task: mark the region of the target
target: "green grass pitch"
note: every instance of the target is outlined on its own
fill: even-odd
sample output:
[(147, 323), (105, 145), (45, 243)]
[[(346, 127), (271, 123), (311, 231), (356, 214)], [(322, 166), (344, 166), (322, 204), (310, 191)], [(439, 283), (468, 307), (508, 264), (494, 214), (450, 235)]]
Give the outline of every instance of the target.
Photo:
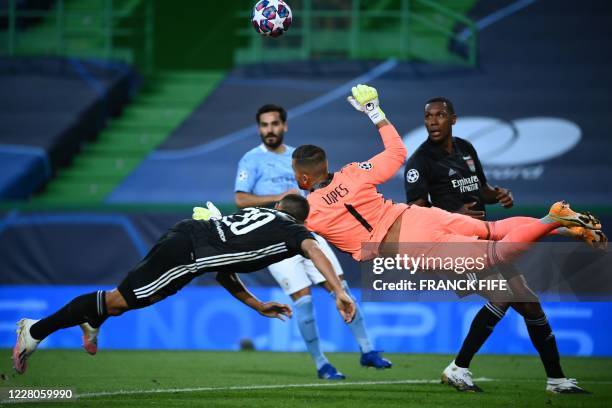
[(327, 356), (348, 378), (340, 383), (318, 380), (312, 363), (306, 353), (161, 351), (102, 351), (92, 357), (79, 350), (38, 350), (31, 358), (26, 375), (15, 375), (10, 363), (10, 350), (0, 350), (2, 378), (0, 388), (72, 388), (81, 397), (74, 403), (25, 403), (11, 406), (134, 407), (150, 406), (169, 407), (318, 407), (461, 407), (612, 407), (612, 359), (598, 358), (563, 358), (566, 375), (578, 378), (582, 386), (591, 391), (593, 395), (549, 395), (544, 390), (544, 373), (538, 358), (534, 356), (477, 356), (472, 365), (473, 377), (485, 379), (477, 382), (486, 392), (479, 394), (458, 392), (448, 386), (437, 383), (440, 373), (452, 357), (445, 355), (387, 354), (394, 363), (393, 369), (382, 371), (360, 368), (357, 353), (331, 353)]

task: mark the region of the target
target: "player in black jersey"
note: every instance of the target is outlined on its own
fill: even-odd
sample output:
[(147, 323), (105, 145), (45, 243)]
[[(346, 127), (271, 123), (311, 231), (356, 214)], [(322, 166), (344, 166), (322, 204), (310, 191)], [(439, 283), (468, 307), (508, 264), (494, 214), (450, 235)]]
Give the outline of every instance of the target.
[(452, 135), (452, 126), (456, 121), (451, 102), (444, 98), (434, 98), (426, 103), (425, 120), (429, 136), (410, 157), (406, 165), (404, 174), (407, 202), (423, 206), (434, 206), (452, 212), (460, 213), (481, 219), (485, 219), (485, 204), (499, 203), (507, 209), (513, 206), (513, 196), (509, 190), (498, 187), (491, 187), (488, 183), (476, 151), (469, 141)]
[(279, 201), (274, 209), (258, 208), (246, 208), (233, 214), (205, 221), (192, 219), (179, 222), (160, 238), (146, 256), (114, 290), (93, 292), (75, 298), (55, 313), (40, 320), (22, 319), (18, 322), (17, 342), (13, 350), (13, 364), (18, 373), (25, 372), (27, 360), (42, 340), (57, 330), (79, 325), (84, 329), (84, 348), (92, 355), (98, 350), (95, 341), (98, 329), (109, 316), (118, 316), (129, 310), (146, 307), (174, 294), (196, 277), (207, 272), (216, 272), (216, 279), (229, 293), (264, 316), (283, 320), (293, 313), (288, 305), (272, 302), (261, 302), (246, 289), (236, 274), (256, 271), (276, 262), (299, 254), (310, 259), (326, 279), (335, 295), (336, 305), (345, 322), (351, 322), (355, 312), (354, 303), (344, 290), (330, 262), (320, 249), (314, 237), (303, 225), (309, 210), (308, 201), (299, 195), (291, 194)]
[[(505, 209), (513, 206), (513, 195), (508, 189), (489, 186), (476, 151), (470, 142), (452, 135), (452, 127), (457, 119), (452, 102), (443, 96), (426, 101), (424, 116), (428, 137), (407, 161), (404, 174), (407, 202), (414, 205), (438, 207), (448, 211), (460, 213), (480, 219), (485, 219), (485, 204), (500, 203)], [(510, 306), (523, 316), (531, 341), (541, 357), (547, 376), (547, 391), (558, 393), (585, 393), (583, 389), (577, 386), (575, 380), (566, 378), (561, 367), (559, 354), (555, 338), (538, 298), (528, 286), (524, 276), (510, 264), (501, 266), (490, 278), (507, 280), (509, 287), (525, 301), (504, 302), (493, 298), (491, 293), (478, 292), (489, 301), (476, 315), (460, 350), (454, 361), (442, 373), (442, 381), (462, 391), (482, 391), (473, 381), (469, 367), (471, 360), (491, 334)], [(566, 231), (566, 235), (577, 236), (584, 231)]]

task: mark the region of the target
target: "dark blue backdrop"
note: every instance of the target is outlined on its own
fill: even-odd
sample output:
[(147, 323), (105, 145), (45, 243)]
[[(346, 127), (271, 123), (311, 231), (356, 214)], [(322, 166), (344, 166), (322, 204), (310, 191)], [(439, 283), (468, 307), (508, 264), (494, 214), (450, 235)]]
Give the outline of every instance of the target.
[[(129, 349), (135, 348), (160, 349), (201, 349), (238, 350), (240, 339), (249, 338), (253, 340), (257, 349), (283, 351), (304, 351), (304, 346), (295, 321), (283, 322), (262, 317), (234, 299), (221, 287), (192, 287), (150, 308), (129, 312), (120, 317), (112, 318), (105, 323), (100, 338), (100, 348)], [(388, 352), (453, 353), (458, 349), (474, 315), (481, 306), (477, 303), (366, 303), (362, 305), (369, 331), (377, 347)], [(558, 341), (560, 352), (564, 355), (595, 356), (612, 356), (612, 335), (608, 317), (612, 312), (612, 303), (551, 303), (544, 305)], [(23, 316), (39, 318), (62, 306), (67, 300), (82, 293), (100, 289), (92, 286), (6, 286), (0, 288), (0, 347), (11, 347), (14, 343), (14, 323)], [(328, 294), (318, 288), (314, 293), (316, 313), (324, 349), (328, 351), (358, 351), (357, 347), (348, 329), (339, 317)], [(510, 311), (483, 348), (484, 353), (534, 354), (522, 318)], [(80, 329), (74, 328), (56, 333), (44, 341), (44, 347), (63, 348), (80, 348)], [(290, 302), (279, 288), (254, 288), (254, 292), (260, 299)]]
[[(233, 202), (233, 188), (237, 162), (243, 154), (260, 142), (254, 126), (254, 116), (258, 107), (266, 103), (282, 104), (289, 110), (289, 129), (286, 142), (292, 145), (317, 144), (328, 150), (331, 169), (336, 170), (346, 163), (365, 160), (383, 149), (378, 134), (367, 118), (355, 112), (345, 101), (352, 85), (362, 82), (378, 87), (382, 107), (402, 135), (410, 135), (421, 126), (425, 100), (442, 94), (453, 100), (459, 118), (455, 134), (472, 140), (481, 155), (491, 182), (512, 188), (518, 204), (546, 204), (565, 199), (576, 205), (610, 204), (612, 194), (601, 182), (612, 177), (609, 159), (612, 145), (605, 123), (612, 101), (612, 48), (608, 45), (612, 34), (612, 4), (608, 2), (582, 2), (579, 8), (572, 0), (539, 1), (488, 27), (480, 35), (480, 65), (476, 70), (393, 62), (356, 62), (281, 64), (243, 68), (232, 71), (216, 91), (175, 132), (159, 149), (151, 154), (108, 198), (108, 202), (192, 202), (210, 199), (222, 202)], [(381, 188), (393, 200), (404, 200), (402, 180), (400, 176)], [(425, 136), (418, 132), (407, 141), (410, 153)]]

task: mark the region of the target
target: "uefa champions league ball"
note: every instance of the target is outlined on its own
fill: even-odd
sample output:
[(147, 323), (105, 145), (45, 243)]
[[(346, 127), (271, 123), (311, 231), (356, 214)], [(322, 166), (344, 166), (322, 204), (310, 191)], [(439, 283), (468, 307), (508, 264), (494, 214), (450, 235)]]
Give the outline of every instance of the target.
[(254, 5), (252, 15), (252, 24), (257, 32), (265, 36), (278, 37), (288, 30), (292, 21), (292, 13), (290, 8), (286, 2), (282, 0), (260, 0)]

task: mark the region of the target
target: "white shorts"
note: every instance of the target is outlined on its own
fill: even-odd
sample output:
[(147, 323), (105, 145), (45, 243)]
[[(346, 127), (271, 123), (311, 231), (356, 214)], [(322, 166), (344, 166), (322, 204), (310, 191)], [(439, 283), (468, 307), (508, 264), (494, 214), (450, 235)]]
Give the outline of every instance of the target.
[[(316, 268), (311, 260), (299, 255), (298, 255), (268, 266), (270, 272), (283, 290), (285, 294), (290, 295), (300, 290), (315, 284), (319, 284), (325, 281), (324, 277)], [(338, 277), (343, 274), (340, 264), (328, 243), (324, 239), (313, 233), (321, 249), (330, 261)]]

